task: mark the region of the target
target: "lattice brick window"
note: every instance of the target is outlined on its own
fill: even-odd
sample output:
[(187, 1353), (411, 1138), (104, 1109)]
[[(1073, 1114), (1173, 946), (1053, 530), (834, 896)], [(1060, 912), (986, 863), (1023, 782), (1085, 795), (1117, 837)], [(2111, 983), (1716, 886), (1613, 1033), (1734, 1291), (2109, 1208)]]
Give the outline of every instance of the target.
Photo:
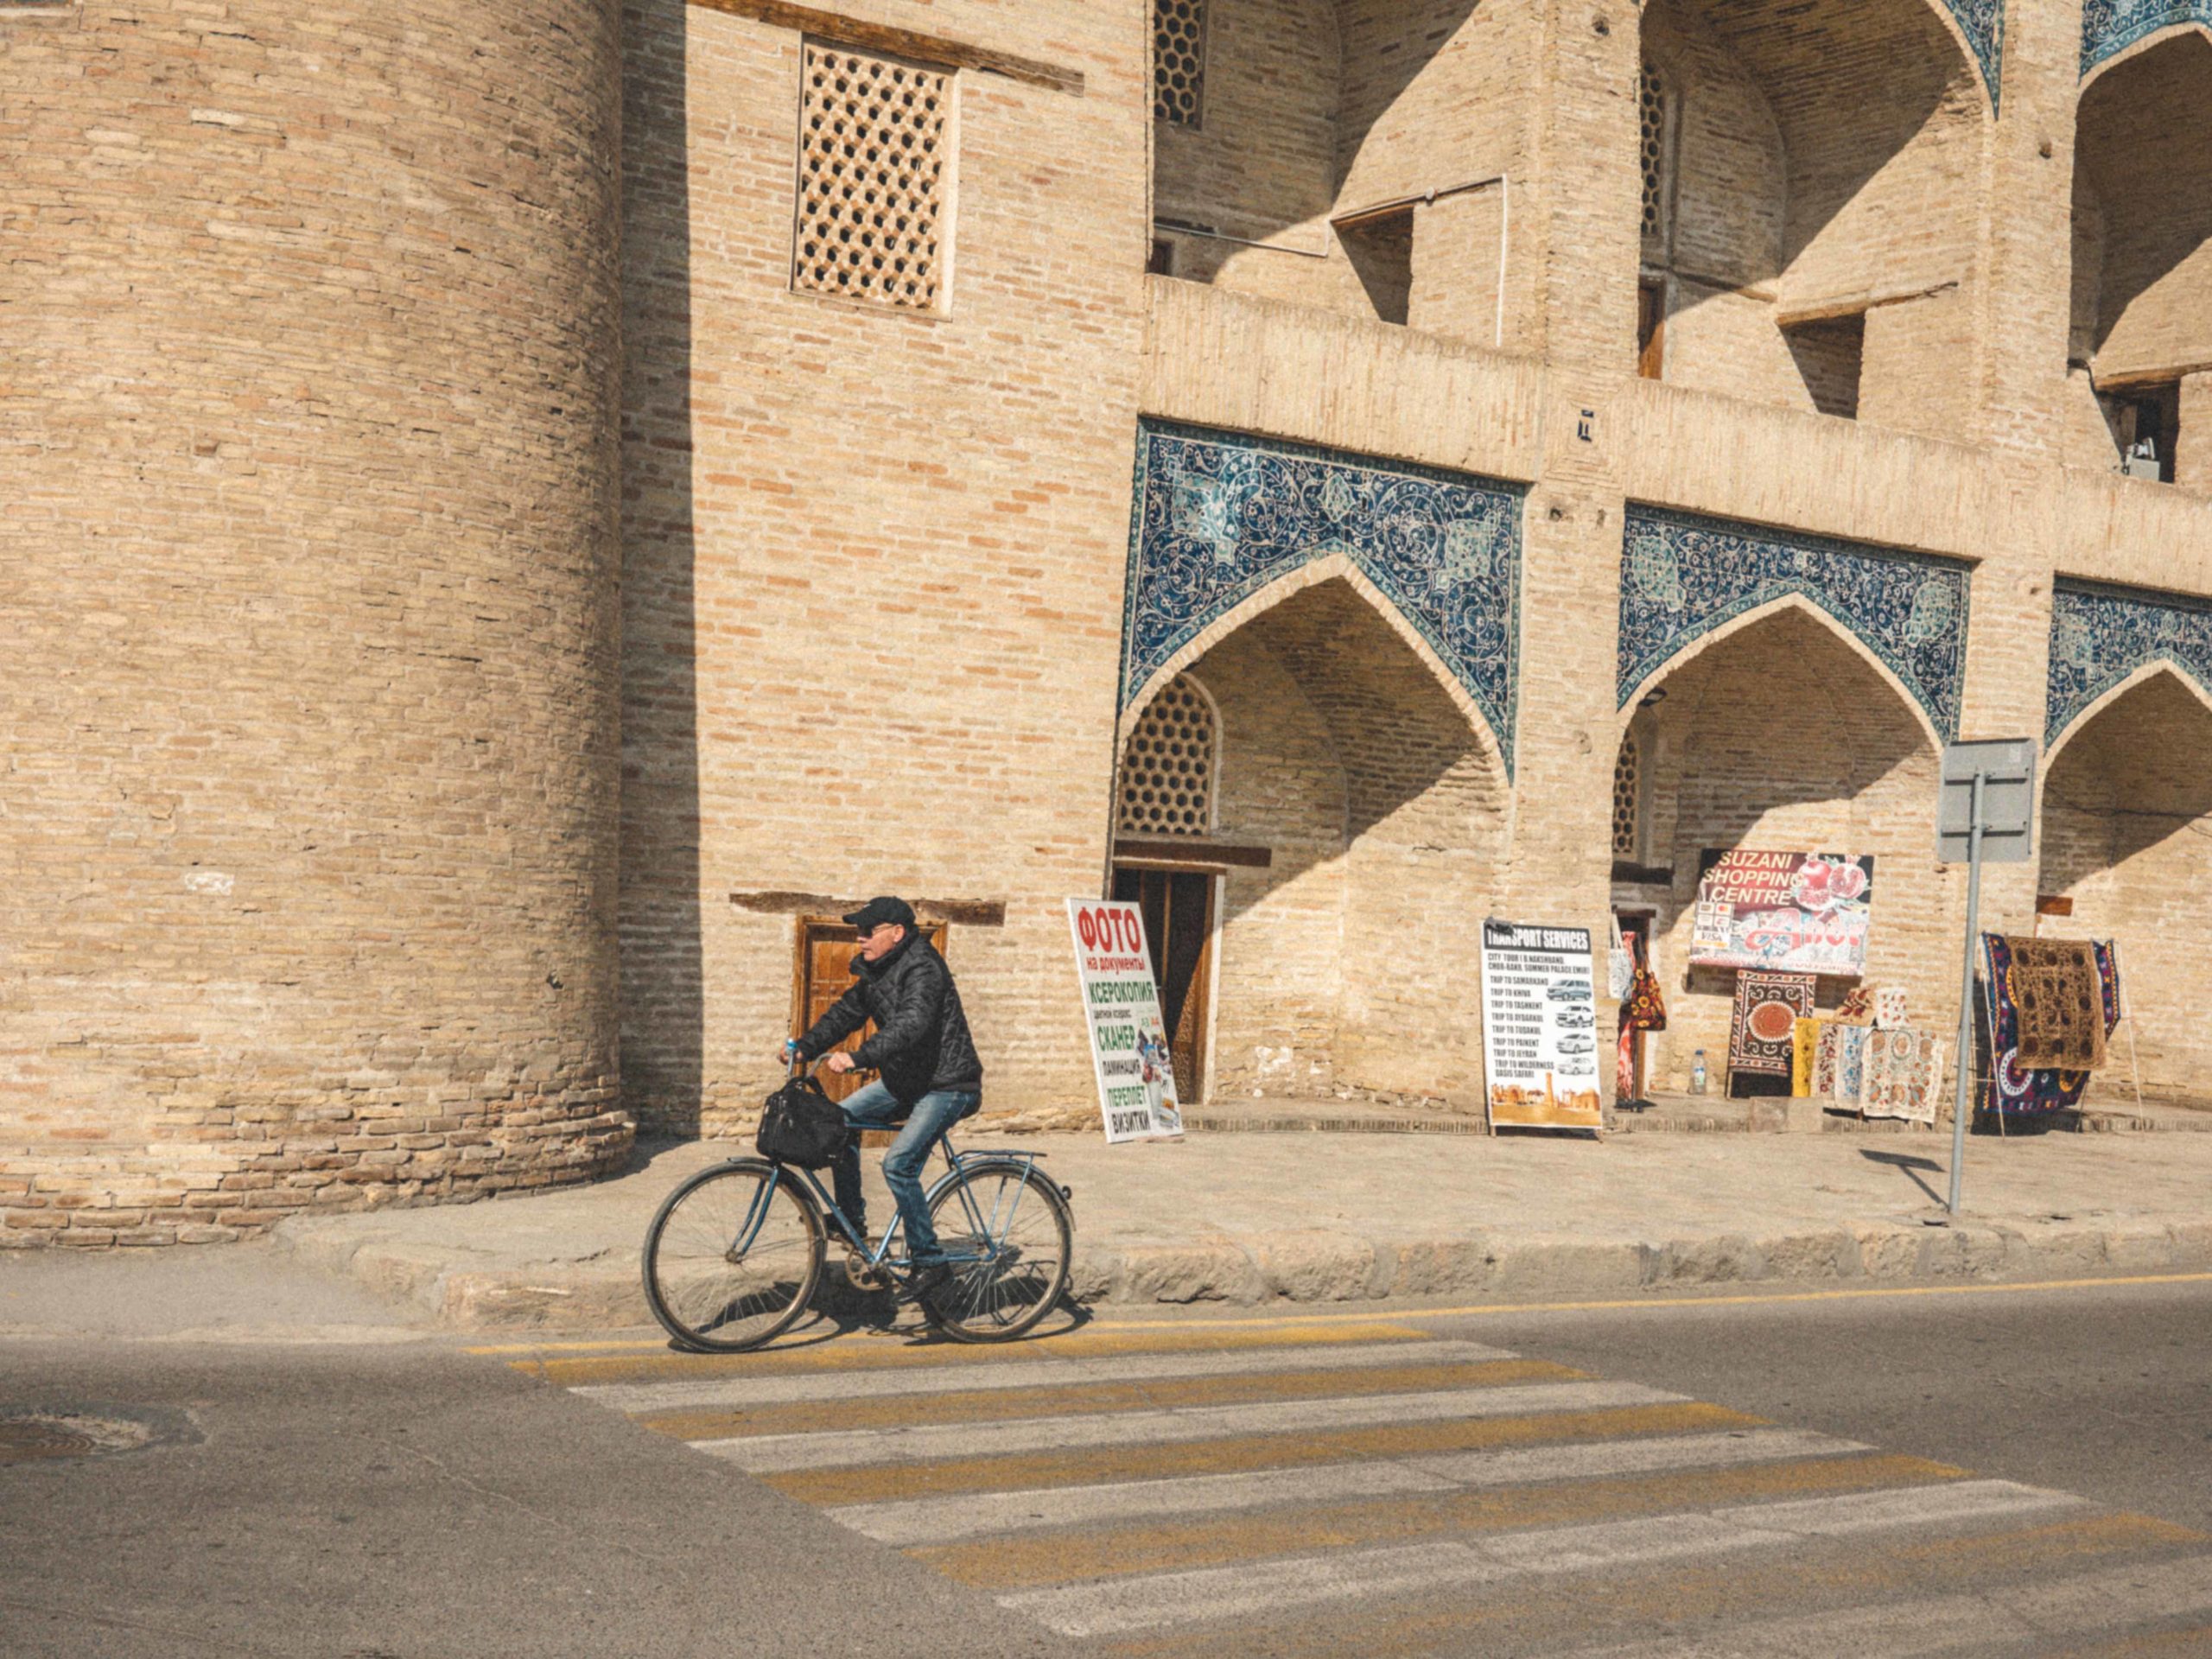
[(1205, 693), (1186, 677), (1179, 676), (1162, 690), (1145, 711), (1130, 739), (1122, 766), (1117, 813), (1118, 831), (1140, 835), (1205, 835), (1211, 829), (1217, 735), (1214, 712)]
[(1194, 127), (1201, 124), (1206, 0), (1154, 0), (1154, 119)]
[(938, 308), (944, 291), (943, 229), (950, 177), (954, 73), (809, 40), (804, 46), (798, 206), (792, 287), (923, 311)]
[(1642, 230), (1646, 236), (1656, 236), (1663, 232), (1666, 208), (1667, 165), (1667, 102), (1663, 85), (1656, 69), (1648, 62), (1643, 67), (1638, 86), (1640, 153), (1642, 183)]
[(1615, 859), (1633, 863), (1638, 855), (1640, 788), (1640, 747), (1634, 737), (1624, 740), (1616, 766), (1612, 795), (1611, 851)]

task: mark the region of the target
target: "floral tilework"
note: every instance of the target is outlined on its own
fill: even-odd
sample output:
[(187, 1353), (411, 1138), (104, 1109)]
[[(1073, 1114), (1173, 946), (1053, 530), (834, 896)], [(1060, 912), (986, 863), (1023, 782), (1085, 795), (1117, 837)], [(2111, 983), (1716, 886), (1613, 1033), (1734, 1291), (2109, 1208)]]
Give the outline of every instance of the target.
[(2062, 580), (2054, 588), (2044, 743), (2048, 749), (2089, 705), (2148, 663), (2166, 661), (2212, 694), (2212, 604), (2184, 596)]
[(2004, 0), (1944, 0), (1959, 25), (1977, 62), (1994, 110), (2001, 99), (2001, 65), (2005, 25)]
[(2168, 28), (2193, 22), (2212, 29), (2212, 0), (2086, 0), (2083, 6), (2081, 72), (2085, 76), (2099, 65), (2149, 35)]
[(1417, 631), (1484, 714), (1510, 777), (1517, 690), (1517, 598), (1524, 486), (1233, 433), (1147, 421), (1140, 422), (1120, 702), (1124, 708), (1175, 653), (1232, 607), (1314, 560), (1344, 554)]
[(1618, 652), (1618, 698), (1624, 708), (1655, 672), (1687, 646), (1719, 626), (1781, 597), (1801, 594), (1849, 630), (1894, 672), (1946, 741), (1956, 734), (1964, 672), (1969, 603), (1969, 568), (1962, 563), (1632, 504), (1626, 514)]

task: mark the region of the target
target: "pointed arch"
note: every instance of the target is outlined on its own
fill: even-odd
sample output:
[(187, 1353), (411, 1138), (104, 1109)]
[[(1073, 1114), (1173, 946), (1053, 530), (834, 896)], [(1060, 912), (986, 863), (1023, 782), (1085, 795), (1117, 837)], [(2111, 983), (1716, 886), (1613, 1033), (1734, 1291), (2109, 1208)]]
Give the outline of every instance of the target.
[(1296, 594), (1329, 582), (1340, 582), (1370, 607), (1413, 654), (1468, 725), (1486, 760), (1510, 778), (1509, 748), (1484, 711), (1421, 632), (1347, 553), (1332, 553), (1298, 567), (1223, 613), (1171, 654), (1138, 685), (1120, 716), (1116, 742), (1125, 747), (1137, 724), (1160, 691), (1214, 649), (1223, 640)]
[(1627, 690), (1618, 710), (1618, 731), (1624, 738), (1645, 694), (1693, 662), (1706, 658), (1737, 635), (1789, 611), (1803, 614), (1846, 645), (1899, 700), (1934, 751), (1940, 753), (1948, 740), (1921, 701), (1849, 622), (1810, 596), (1790, 592), (1736, 614), (1685, 644)]
[(2044, 776), (2076, 736), (2105, 711), (2145, 684), (2163, 678), (2170, 678), (2212, 713), (2212, 687), (2202, 681), (2188, 666), (2171, 656), (2163, 656), (2146, 661), (2075, 711), (2059, 730), (2046, 734), (2044, 756)]
[(2166, 3), (2107, 0), (2101, 5), (2094, 1), (2084, 8), (2081, 72), (2082, 90), (2110, 71), (2183, 35), (2196, 33), (2212, 38), (2212, 0), (2171, 0)]
[(1139, 701), (1172, 661), (1190, 662), (1192, 647), (1233, 616), (1248, 618), (1270, 607), (1269, 591), (1357, 572), (1357, 588), (1474, 711), (1478, 727), (1511, 777), (1517, 683), (1518, 588), (1525, 486), (1418, 465), (1145, 417), (1140, 420), (1120, 688), (1122, 711)]

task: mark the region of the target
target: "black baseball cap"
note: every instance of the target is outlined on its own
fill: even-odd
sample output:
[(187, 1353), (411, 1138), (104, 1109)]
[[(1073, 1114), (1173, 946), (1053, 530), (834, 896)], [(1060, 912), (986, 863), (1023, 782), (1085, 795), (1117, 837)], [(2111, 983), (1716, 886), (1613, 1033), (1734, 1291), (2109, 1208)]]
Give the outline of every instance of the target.
[(897, 897), (886, 895), (874, 898), (861, 908), (842, 917), (844, 923), (865, 935), (879, 926), (895, 924), (912, 929), (915, 925), (915, 913), (910, 905)]

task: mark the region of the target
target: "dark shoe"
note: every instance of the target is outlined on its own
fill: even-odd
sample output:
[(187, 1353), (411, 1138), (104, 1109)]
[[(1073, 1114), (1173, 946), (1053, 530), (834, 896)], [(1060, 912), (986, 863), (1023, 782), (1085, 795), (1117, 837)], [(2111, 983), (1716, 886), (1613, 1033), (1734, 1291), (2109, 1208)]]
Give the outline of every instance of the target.
[(924, 1258), (915, 1265), (907, 1281), (898, 1291), (898, 1299), (901, 1301), (917, 1301), (927, 1296), (943, 1286), (951, 1275), (951, 1264), (941, 1256)]

